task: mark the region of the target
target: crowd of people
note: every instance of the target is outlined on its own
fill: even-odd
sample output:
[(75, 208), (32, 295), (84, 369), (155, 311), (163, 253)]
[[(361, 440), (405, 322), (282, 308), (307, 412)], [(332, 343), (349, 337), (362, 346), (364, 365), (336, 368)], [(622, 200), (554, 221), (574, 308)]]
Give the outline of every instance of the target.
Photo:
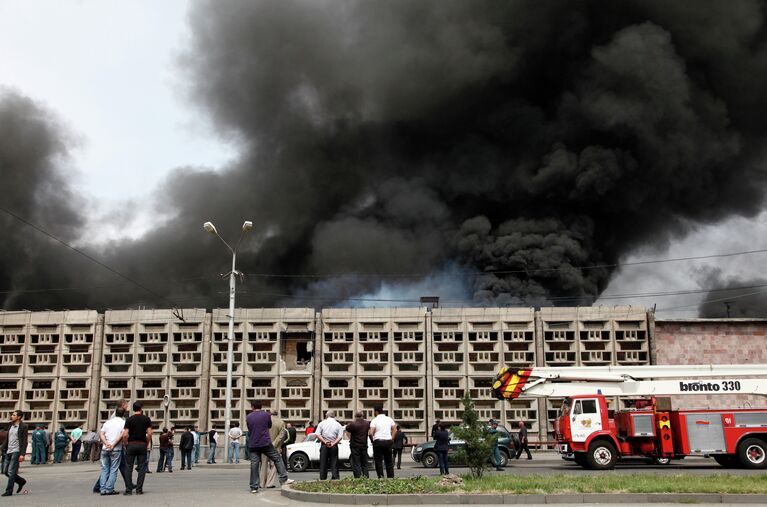
[[(101, 470), (92, 492), (107, 495), (120, 494), (115, 489), (118, 473), (125, 484), (124, 495), (143, 494), (146, 474), (151, 473), (148, 465), (152, 444), (152, 420), (144, 414), (141, 401), (133, 403), (131, 414), (127, 400), (119, 400), (110, 418), (99, 429), (84, 433), (80, 426), (68, 432), (62, 425), (52, 436), (43, 425), (37, 425), (31, 433), (32, 453), (31, 464), (38, 465), (47, 463), (53, 447), (52, 463), (59, 463), (71, 444), (71, 462), (101, 459)], [(384, 411), (382, 407), (376, 406), (372, 420), (368, 421), (362, 412), (357, 412), (352, 422), (344, 425), (339, 422), (333, 410), (327, 411), (325, 418), (315, 427), (311, 421), (306, 424), (305, 436), (314, 434), (320, 445), (320, 480), (339, 479), (339, 445), (345, 434), (349, 434), (350, 462), (354, 478), (369, 477), (368, 448), (372, 446), (373, 460), (377, 478), (394, 478), (394, 468), (400, 469), (403, 451), (408, 443), (408, 436)], [(244, 445), (245, 459), (250, 461), (249, 489), (256, 494), (262, 489), (293, 482), (288, 476), (287, 446), (296, 442), (297, 429), (282, 420), (276, 411), (265, 410), (260, 402), (252, 401), (244, 432), (238, 422), (233, 422), (229, 432), (229, 463), (240, 463), (240, 449)], [(9, 427), (0, 443), (2, 473), (8, 477), (7, 489), (1, 496), (12, 496), (14, 486), (23, 493), (26, 482), (19, 474), (19, 466), (24, 461), (30, 432), (21, 410), (14, 410)], [(189, 426), (182, 429), (178, 445), (181, 456), (181, 470), (189, 470), (199, 461), (202, 435), (207, 435), (209, 448), (207, 464), (214, 464), (219, 435), (214, 427), (202, 434), (197, 426)], [(449, 474), (448, 455), (451, 440), (449, 428), (438, 420), (430, 430), (441, 474)], [(162, 428), (159, 438), (159, 456), (156, 473), (173, 472), (176, 427)], [(511, 444), (512, 458), (519, 459), (523, 452), (531, 459), (525, 423), (519, 421), (519, 431)], [(498, 440), (494, 435), (491, 460), (497, 470), (503, 470)], [(492, 419), (489, 423), (491, 434), (499, 434), (498, 422)]]

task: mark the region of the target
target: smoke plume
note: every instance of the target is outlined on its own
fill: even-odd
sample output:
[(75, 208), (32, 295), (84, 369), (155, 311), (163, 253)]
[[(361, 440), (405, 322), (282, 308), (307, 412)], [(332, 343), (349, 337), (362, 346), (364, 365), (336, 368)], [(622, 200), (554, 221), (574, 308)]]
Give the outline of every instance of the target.
[[(660, 244), (697, 223), (710, 223), (734, 214), (749, 216), (761, 210), (764, 196), (767, 95), (767, 37), (764, 2), (561, 1), (393, 1), (379, 2), (207, 0), (196, 2), (189, 15), (193, 39), (179, 61), (188, 78), (190, 99), (210, 115), (221, 135), (238, 141), (243, 151), (238, 161), (225, 169), (178, 168), (155, 193), (164, 213), (173, 217), (139, 241), (112, 243), (102, 254), (118, 269), (154, 284), (180, 305), (219, 306), (225, 298), (210, 271), (228, 271), (225, 250), (201, 231), (201, 222), (213, 220), (226, 237), (235, 241), (243, 219), (255, 220), (255, 237), (246, 242), (237, 265), (250, 274), (347, 274), (344, 278), (249, 276), (238, 304), (265, 305), (291, 300), (297, 294), (322, 305), (404, 283), (369, 275), (408, 274), (414, 282), (459, 267), (471, 299), (487, 304), (548, 304), (553, 297), (569, 297), (567, 304), (588, 304), (600, 294), (612, 274), (609, 268), (579, 270), (580, 266), (614, 263), (639, 245)], [(138, 297), (167, 306), (138, 291), (122, 290), (81, 299), (66, 295), (69, 304), (114, 305), (135, 303)], [(0, 281), (31, 284), (35, 276), (10, 275), (36, 264), (11, 254), (0, 265)], [(39, 304), (40, 300), (22, 297), (15, 304)]]

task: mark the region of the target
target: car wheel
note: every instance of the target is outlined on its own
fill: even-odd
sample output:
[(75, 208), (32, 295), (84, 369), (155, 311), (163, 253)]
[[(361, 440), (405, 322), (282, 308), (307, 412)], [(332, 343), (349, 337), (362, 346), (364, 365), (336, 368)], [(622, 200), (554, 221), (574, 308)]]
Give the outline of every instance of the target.
[(306, 471), (309, 465), (309, 460), (307, 455), (302, 452), (296, 452), (291, 455), (289, 459), (289, 463), (291, 468), (294, 472), (302, 472)]
[(591, 443), (586, 457), (589, 467), (596, 470), (605, 470), (614, 468), (618, 458), (617, 450), (612, 443), (602, 440)]
[(436, 468), (438, 465), (438, 459), (436, 453), (432, 452), (427, 452), (423, 454), (422, 461), (424, 467), (429, 468)]
[(508, 464), (510, 459), (508, 454), (507, 454), (506, 450), (501, 449), (500, 452), (501, 462), (500, 466), (505, 468)]
[(348, 470), (352, 468), (351, 462), (348, 460), (343, 460), (341, 463), (343, 468)]
[(748, 438), (741, 443), (738, 448), (738, 456), (741, 463), (745, 468), (754, 469), (762, 469), (767, 467), (767, 446), (764, 441), (754, 438)]
[(670, 464), (671, 459), (666, 457), (657, 457), (652, 460), (655, 464), (664, 466)]

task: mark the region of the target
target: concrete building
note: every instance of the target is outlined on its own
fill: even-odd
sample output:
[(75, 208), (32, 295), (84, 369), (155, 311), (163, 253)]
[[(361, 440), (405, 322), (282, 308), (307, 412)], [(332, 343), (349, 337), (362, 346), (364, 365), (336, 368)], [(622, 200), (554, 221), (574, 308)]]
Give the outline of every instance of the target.
[[(678, 364), (767, 362), (767, 321), (734, 319), (710, 320), (657, 320), (643, 309), (628, 307), (583, 307), (579, 308), (336, 308), (319, 311), (309, 308), (238, 309), (235, 314), (233, 420), (244, 421), (250, 399), (261, 399), (279, 410), (282, 417), (302, 429), (308, 420), (317, 421), (325, 410), (333, 408), (342, 420), (351, 420), (354, 411), (361, 410), (371, 417), (373, 406), (382, 404), (415, 441), (424, 440), (435, 419), (457, 424), (461, 416), (460, 399), (468, 389), (483, 419), (496, 418), (509, 425), (523, 419), (539, 441), (548, 441), (560, 400), (517, 400), (511, 403), (494, 399), (489, 386), (501, 365), (536, 366)], [(204, 429), (224, 426), (228, 310), (183, 309), (183, 322), (170, 310), (73, 311), (0, 313), (0, 419), (6, 419), (16, 406), (29, 412), (29, 422), (94, 428), (107, 417), (116, 399), (142, 400), (156, 427), (197, 423)], [(687, 397), (674, 401), (681, 406), (714, 407), (721, 403), (766, 406), (763, 399)]]

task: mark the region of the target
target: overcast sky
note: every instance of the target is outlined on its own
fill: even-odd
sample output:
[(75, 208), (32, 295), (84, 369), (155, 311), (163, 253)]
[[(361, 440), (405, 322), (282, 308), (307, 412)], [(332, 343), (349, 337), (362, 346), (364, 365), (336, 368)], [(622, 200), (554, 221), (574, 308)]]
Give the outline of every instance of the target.
[[(65, 2), (57, 0), (0, 0), (0, 86), (11, 87), (54, 110), (79, 138), (72, 169), (77, 186), (96, 205), (90, 212), (95, 232), (85, 240), (123, 235), (137, 236), (152, 225), (146, 213), (130, 224), (111, 223), (108, 218), (123, 205), (138, 206), (148, 210), (148, 195), (171, 169), (187, 165), (219, 168), (236, 155), (236, 147), (215, 135), (202, 112), (187, 99), (182, 75), (175, 60), (189, 38), (186, 16), (187, 0), (139, 1), (82, 0)], [(712, 260), (621, 268), (605, 292), (604, 304), (658, 305), (662, 317), (680, 317), (697, 315), (696, 305), (703, 295), (688, 295), (662, 298), (610, 299), (611, 294), (697, 289), (704, 287), (707, 269), (720, 268), (724, 278), (735, 277), (745, 279), (761, 276), (766, 254)], [(764, 214), (750, 219), (736, 217), (719, 224), (704, 226), (663, 248), (637, 252), (624, 261), (712, 254), (764, 248), (767, 218)]]
[[(79, 147), (75, 152), (75, 168), (81, 173), (75, 177), (78, 187), (100, 205), (95, 214), (105, 214), (113, 207), (123, 205), (125, 200), (143, 199), (173, 167), (188, 165), (219, 167), (232, 156), (232, 148), (213, 134), (204, 117), (185, 97), (185, 87), (176, 62), (178, 51), (188, 40), (187, 0), (138, 1), (92, 0), (67, 1), (51, 0), (0, 0), (0, 85), (14, 88), (54, 110), (78, 137)], [(129, 233), (138, 234), (145, 227), (133, 223)]]

